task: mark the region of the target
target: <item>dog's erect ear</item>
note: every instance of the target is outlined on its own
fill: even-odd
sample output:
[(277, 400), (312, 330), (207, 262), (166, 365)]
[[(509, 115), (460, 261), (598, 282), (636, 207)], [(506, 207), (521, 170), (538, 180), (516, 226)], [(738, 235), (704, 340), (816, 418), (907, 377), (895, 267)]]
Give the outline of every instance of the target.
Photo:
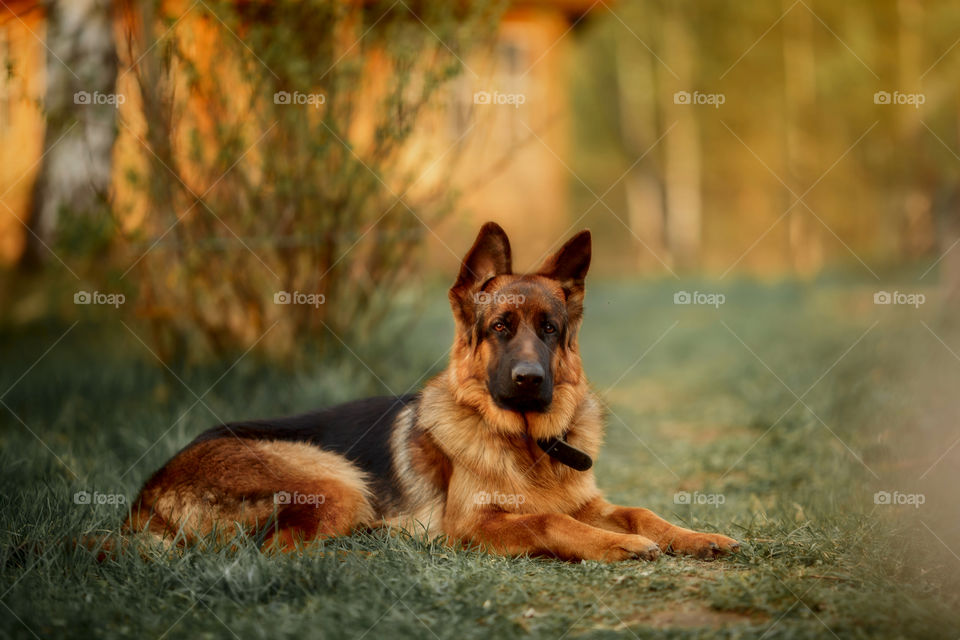
[(582, 316), (584, 293), (584, 282), (591, 260), (591, 234), (589, 230), (584, 230), (577, 234), (563, 245), (557, 252), (545, 260), (536, 274), (550, 278), (558, 282), (563, 289), (567, 299), (568, 315), (572, 322), (577, 323)]
[(511, 251), (508, 237), (502, 228), (496, 223), (488, 222), (481, 229), (473, 245), (463, 260), (457, 280), (448, 293), (456, 319), (464, 326), (472, 325), (474, 318), (473, 309), (476, 303), (473, 297), (487, 281), (496, 276), (511, 273)]
[(589, 230), (584, 230), (573, 237), (554, 254), (545, 261), (538, 271), (538, 274), (552, 279), (560, 283), (567, 295), (578, 292), (582, 294), (584, 286), (584, 281), (591, 261), (591, 235)]

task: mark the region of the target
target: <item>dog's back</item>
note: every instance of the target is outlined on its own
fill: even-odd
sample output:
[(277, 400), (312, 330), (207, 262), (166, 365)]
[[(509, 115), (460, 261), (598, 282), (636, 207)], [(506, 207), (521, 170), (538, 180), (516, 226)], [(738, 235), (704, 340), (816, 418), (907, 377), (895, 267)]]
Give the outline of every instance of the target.
[(216, 533), (221, 538), (234, 536), (237, 523), (248, 533), (260, 534), (267, 545), (277, 542), (282, 549), (295, 544), (295, 538), (309, 539), (319, 536), (344, 535), (358, 526), (370, 524), (384, 517), (389, 506), (398, 502), (390, 439), (398, 413), (416, 401), (416, 395), (369, 398), (298, 416), (238, 422), (217, 426), (202, 433), (149, 479), (135, 502), (125, 528), (130, 531), (146, 531), (161, 539), (187, 542)]
[(188, 447), (212, 440), (235, 438), (243, 440), (303, 443), (340, 455), (356, 466), (370, 478), (375, 497), (381, 502), (396, 501), (393, 458), (389, 446), (397, 415), (406, 407), (416, 403), (417, 394), (398, 396), (384, 396), (362, 399), (320, 410), (293, 416), (228, 423), (207, 430), (197, 437)]

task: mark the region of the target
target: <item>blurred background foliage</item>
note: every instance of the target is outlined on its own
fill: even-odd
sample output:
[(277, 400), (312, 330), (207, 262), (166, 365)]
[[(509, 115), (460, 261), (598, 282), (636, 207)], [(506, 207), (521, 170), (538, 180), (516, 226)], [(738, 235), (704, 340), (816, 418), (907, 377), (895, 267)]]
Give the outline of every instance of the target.
[[(605, 233), (609, 253), (623, 258), (619, 268), (686, 269), (724, 275), (737, 272), (812, 276), (826, 268), (844, 266), (870, 277), (903, 265), (941, 256), (958, 239), (958, 129), (957, 76), (960, 58), (955, 47), (960, 10), (956, 3), (907, 0), (826, 3), (791, 0), (751, 3), (714, 1), (668, 2), (641, 0), (611, 5), (611, 14), (590, 23), (588, 34), (579, 42), (573, 98), (577, 106), (575, 171), (583, 180), (572, 180), (576, 212), (585, 210), (620, 177), (616, 187), (582, 221)], [(719, 106), (675, 104), (677, 91), (723, 96)], [(877, 103), (876, 92), (923, 95), (920, 107)], [(956, 285), (956, 256), (951, 256), (949, 269)]]
[[(402, 329), (398, 307), (416, 311), (420, 286), (448, 281), (478, 225), (489, 218), (503, 223), (521, 252), (519, 267), (530, 267), (574, 229), (590, 226), (595, 234), (594, 275), (609, 278), (757, 277), (810, 279), (838, 271), (876, 283), (909, 271), (918, 288), (938, 289), (955, 300), (960, 287), (960, 215), (956, 29), (960, 16), (956, 3), (897, 0), (837, 4), (782, 0), (747, 5), (716, 0), (603, 2), (530, 0), (472, 3), (425, 2), (94, 0), (71, 2), (14, 0), (0, 26), (4, 62), (0, 234), (2, 322), (21, 324), (48, 317), (110, 316), (112, 310), (71, 305), (76, 290), (122, 292), (154, 351), (166, 362), (206, 359), (253, 348), (282, 362), (386, 335), (384, 319)], [(76, 103), (77, 92), (122, 97), (122, 104)], [(282, 293), (312, 295), (323, 304), (274, 304)], [(883, 103), (882, 93), (921, 97), (922, 105)], [(523, 100), (497, 105), (498, 93)], [(494, 96), (493, 104), (478, 102), (478, 91)]]

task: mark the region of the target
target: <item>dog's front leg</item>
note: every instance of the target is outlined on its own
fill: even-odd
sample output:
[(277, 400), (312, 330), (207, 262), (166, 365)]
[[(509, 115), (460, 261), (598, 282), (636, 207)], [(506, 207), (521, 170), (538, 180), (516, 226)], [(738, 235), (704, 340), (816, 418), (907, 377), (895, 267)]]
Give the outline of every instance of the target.
[(592, 526), (567, 515), (555, 513), (537, 514), (517, 514), (502, 512), (487, 512), (472, 515), (471, 522), (462, 522), (447, 529), (462, 532), (457, 537), (465, 541), (473, 541), (493, 552), (505, 555), (521, 555), (525, 554), (557, 557), (568, 560), (591, 560), (614, 562), (634, 558), (651, 560), (659, 556), (659, 548), (653, 541), (640, 535), (612, 531)]
[(592, 526), (614, 531), (642, 535), (654, 541), (663, 552), (693, 555), (702, 558), (710, 558), (737, 551), (741, 545), (735, 540), (719, 534), (702, 533), (674, 525), (647, 509), (614, 505), (598, 497), (573, 514), (574, 518)]

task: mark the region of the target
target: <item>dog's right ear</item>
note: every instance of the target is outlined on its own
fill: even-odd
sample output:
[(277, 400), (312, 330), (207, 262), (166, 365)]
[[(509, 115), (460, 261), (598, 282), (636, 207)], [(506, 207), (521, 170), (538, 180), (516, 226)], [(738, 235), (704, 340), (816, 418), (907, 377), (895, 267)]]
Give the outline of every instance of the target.
[(463, 260), (457, 280), (448, 293), (455, 318), (461, 327), (470, 327), (475, 321), (474, 309), (476, 305), (475, 295), (481, 291), (484, 284), (492, 278), (501, 275), (512, 273), (510, 244), (507, 235), (497, 223), (487, 222), (481, 229), (473, 245)]

